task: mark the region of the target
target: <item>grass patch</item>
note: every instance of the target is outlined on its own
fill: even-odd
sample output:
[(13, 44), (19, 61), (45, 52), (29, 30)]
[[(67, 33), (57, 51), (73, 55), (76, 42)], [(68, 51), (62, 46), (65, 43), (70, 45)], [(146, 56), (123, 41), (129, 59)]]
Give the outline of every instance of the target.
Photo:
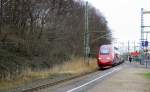
[(145, 77), (150, 79), (150, 72), (146, 72), (148, 73), (144, 73), (144, 75)]

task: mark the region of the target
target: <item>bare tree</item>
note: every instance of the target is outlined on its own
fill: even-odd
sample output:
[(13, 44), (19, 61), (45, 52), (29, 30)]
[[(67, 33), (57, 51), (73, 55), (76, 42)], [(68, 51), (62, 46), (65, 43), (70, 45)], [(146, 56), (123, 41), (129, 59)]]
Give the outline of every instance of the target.
[[(1, 6), (0, 16), (2, 17), (0, 21), (1, 26), (0, 34), (0, 38), (1, 42), (5, 42), (14, 43), (13, 45), (8, 45), (8, 44), (0, 46), (0, 51), (4, 54), (0, 54), (0, 68), (0, 79), (5, 78), (8, 74), (10, 79), (14, 78), (15, 75), (21, 75), (22, 71), (26, 70), (28, 67), (32, 70), (38, 70), (52, 67), (52, 66), (60, 64), (69, 60), (73, 56), (78, 56), (83, 57), (84, 39), (84, 31), (85, 29), (84, 24), (84, 19), (85, 2), (81, 0), (24, 0), (10, 0), (5, 6)], [(90, 40), (90, 46), (93, 52), (96, 53), (96, 49), (102, 44), (111, 42), (111, 32), (107, 25), (107, 22), (103, 15), (94, 8), (95, 7), (90, 6), (89, 13), (89, 18)], [(1, 0), (2, 4), (7, 3), (2, 0)]]

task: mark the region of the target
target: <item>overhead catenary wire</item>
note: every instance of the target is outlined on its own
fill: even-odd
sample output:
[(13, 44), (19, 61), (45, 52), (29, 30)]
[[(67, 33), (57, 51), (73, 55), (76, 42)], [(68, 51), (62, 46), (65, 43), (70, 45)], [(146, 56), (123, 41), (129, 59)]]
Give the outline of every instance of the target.
[(1, 6), (0, 7), (7, 5), (7, 3), (8, 3), (12, 0), (7, 0), (7, 1), (3, 3), (2, 4), (3, 0), (1, 0)]
[(99, 37), (93, 40), (92, 43), (93, 43), (98, 40), (104, 38), (105, 38), (110, 35), (112, 34), (106, 34), (104, 35)]

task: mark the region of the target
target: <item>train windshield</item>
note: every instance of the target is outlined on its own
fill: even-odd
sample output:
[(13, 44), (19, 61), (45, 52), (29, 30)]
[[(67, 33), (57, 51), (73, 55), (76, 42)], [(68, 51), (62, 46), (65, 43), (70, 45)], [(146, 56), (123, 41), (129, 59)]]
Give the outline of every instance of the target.
[(110, 49), (106, 47), (102, 47), (100, 50), (100, 54), (109, 54), (110, 53)]

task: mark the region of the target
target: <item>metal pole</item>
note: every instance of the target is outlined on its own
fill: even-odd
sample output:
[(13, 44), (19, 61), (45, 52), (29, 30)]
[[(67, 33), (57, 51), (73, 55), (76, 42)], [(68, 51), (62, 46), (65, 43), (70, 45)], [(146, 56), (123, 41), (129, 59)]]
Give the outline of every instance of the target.
[(146, 48), (146, 69), (147, 67), (148, 58), (147, 57), (148, 57), (147, 52), (147, 46)]
[(128, 55), (130, 52), (130, 41), (128, 41)]
[(87, 54), (89, 57), (90, 49), (90, 45), (89, 47), (90, 43), (89, 45), (90, 40), (89, 27), (89, 11), (88, 2), (86, 2), (87, 4), (86, 3), (87, 9)]
[[(88, 2), (86, 2), (85, 9), (85, 30), (84, 35), (85, 33), (84, 38), (84, 57), (85, 61), (87, 61), (88, 65), (89, 63), (89, 57), (90, 51), (89, 42), (90, 38), (89, 31), (89, 19), (88, 6)], [(87, 60), (86, 60), (86, 59), (87, 59)]]
[(86, 31), (87, 29), (86, 33), (87, 31), (86, 36), (87, 34), (86, 40), (87, 38), (86, 49), (87, 47), (86, 52), (87, 62), (89, 65), (89, 56), (90, 52), (89, 41), (90, 38), (88, 37), (90, 36), (89, 33), (89, 13), (88, 2), (86, 2), (86, 6), (87, 16), (86, 18), (87, 22), (86, 29), (87, 27)]
[[(147, 54), (148, 50), (148, 46), (146, 46), (146, 68), (147, 68), (148, 56), (148, 52)], [(148, 32), (146, 35), (146, 42), (148, 37)]]
[[(144, 37), (144, 32), (145, 34), (144, 29), (146, 27), (150, 27), (150, 26), (146, 25), (144, 25), (144, 14), (150, 14), (150, 11), (144, 11), (143, 7), (142, 9), (141, 7), (141, 41), (144, 41), (145, 40)], [(147, 56), (148, 52), (147, 54), (148, 46), (146, 46), (145, 50), (146, 48), (146, 53), (145, 57), (146, 55), (145, 59), (146, 61), (145, 60), (146, 64), (146, 69), (147, 67)], [(146, 36), (146, 41), (148, 41), (147, 37), (148, 39), (148, 33), (150, 32), (147, 32)], [(141, 49), (142, 51), (142, 47), (141, 45)], [(143, 46), (143, 48), (144, 48), (144, 47)]]
[(3, 19), (3, 0), (1, 0), (1, 4), (0, 5), (1, 5), (0, 10), (0, 35), (2, 33), (2, 29)]
[[(144, 20), (143, 13), (143, 8), (141, 8), (141, 33), (140, 46), (141, 52), (143, 48), (142, 46), (142, 42), (144, 39), (143, 35), (144, 36), (143, 32), (144, 30), (143, 31), (144, 22), (143, 24)], [(140, 63), (141, 65), (144, 60), (144, 56), (142, 57), (141, 58), (141, 59)]]
[[(143, 38), (144, 35), (143, 30), (144, 32), (143, 26), (144, 28), (144, 19), (143, 12), (143, 8), (141, 8), (141, 38), (140, 43), (144, 40), (144, 36)], [(142, 43), (141, 45), (141, 51), (142, 49)]]
[(84, 53), (84, 60), (85, 62), (86, 52), (86, 7), (85, 5), (84, 15), (85, 19), (84, 20), (85, 24), (84, 27), (85, 25), (84, 36), (84, 49), (83, 47), (84, 51), (83, 49)]
[(135, 42), (134, 40), (134, 53), (136, 51), (136, 47)]

